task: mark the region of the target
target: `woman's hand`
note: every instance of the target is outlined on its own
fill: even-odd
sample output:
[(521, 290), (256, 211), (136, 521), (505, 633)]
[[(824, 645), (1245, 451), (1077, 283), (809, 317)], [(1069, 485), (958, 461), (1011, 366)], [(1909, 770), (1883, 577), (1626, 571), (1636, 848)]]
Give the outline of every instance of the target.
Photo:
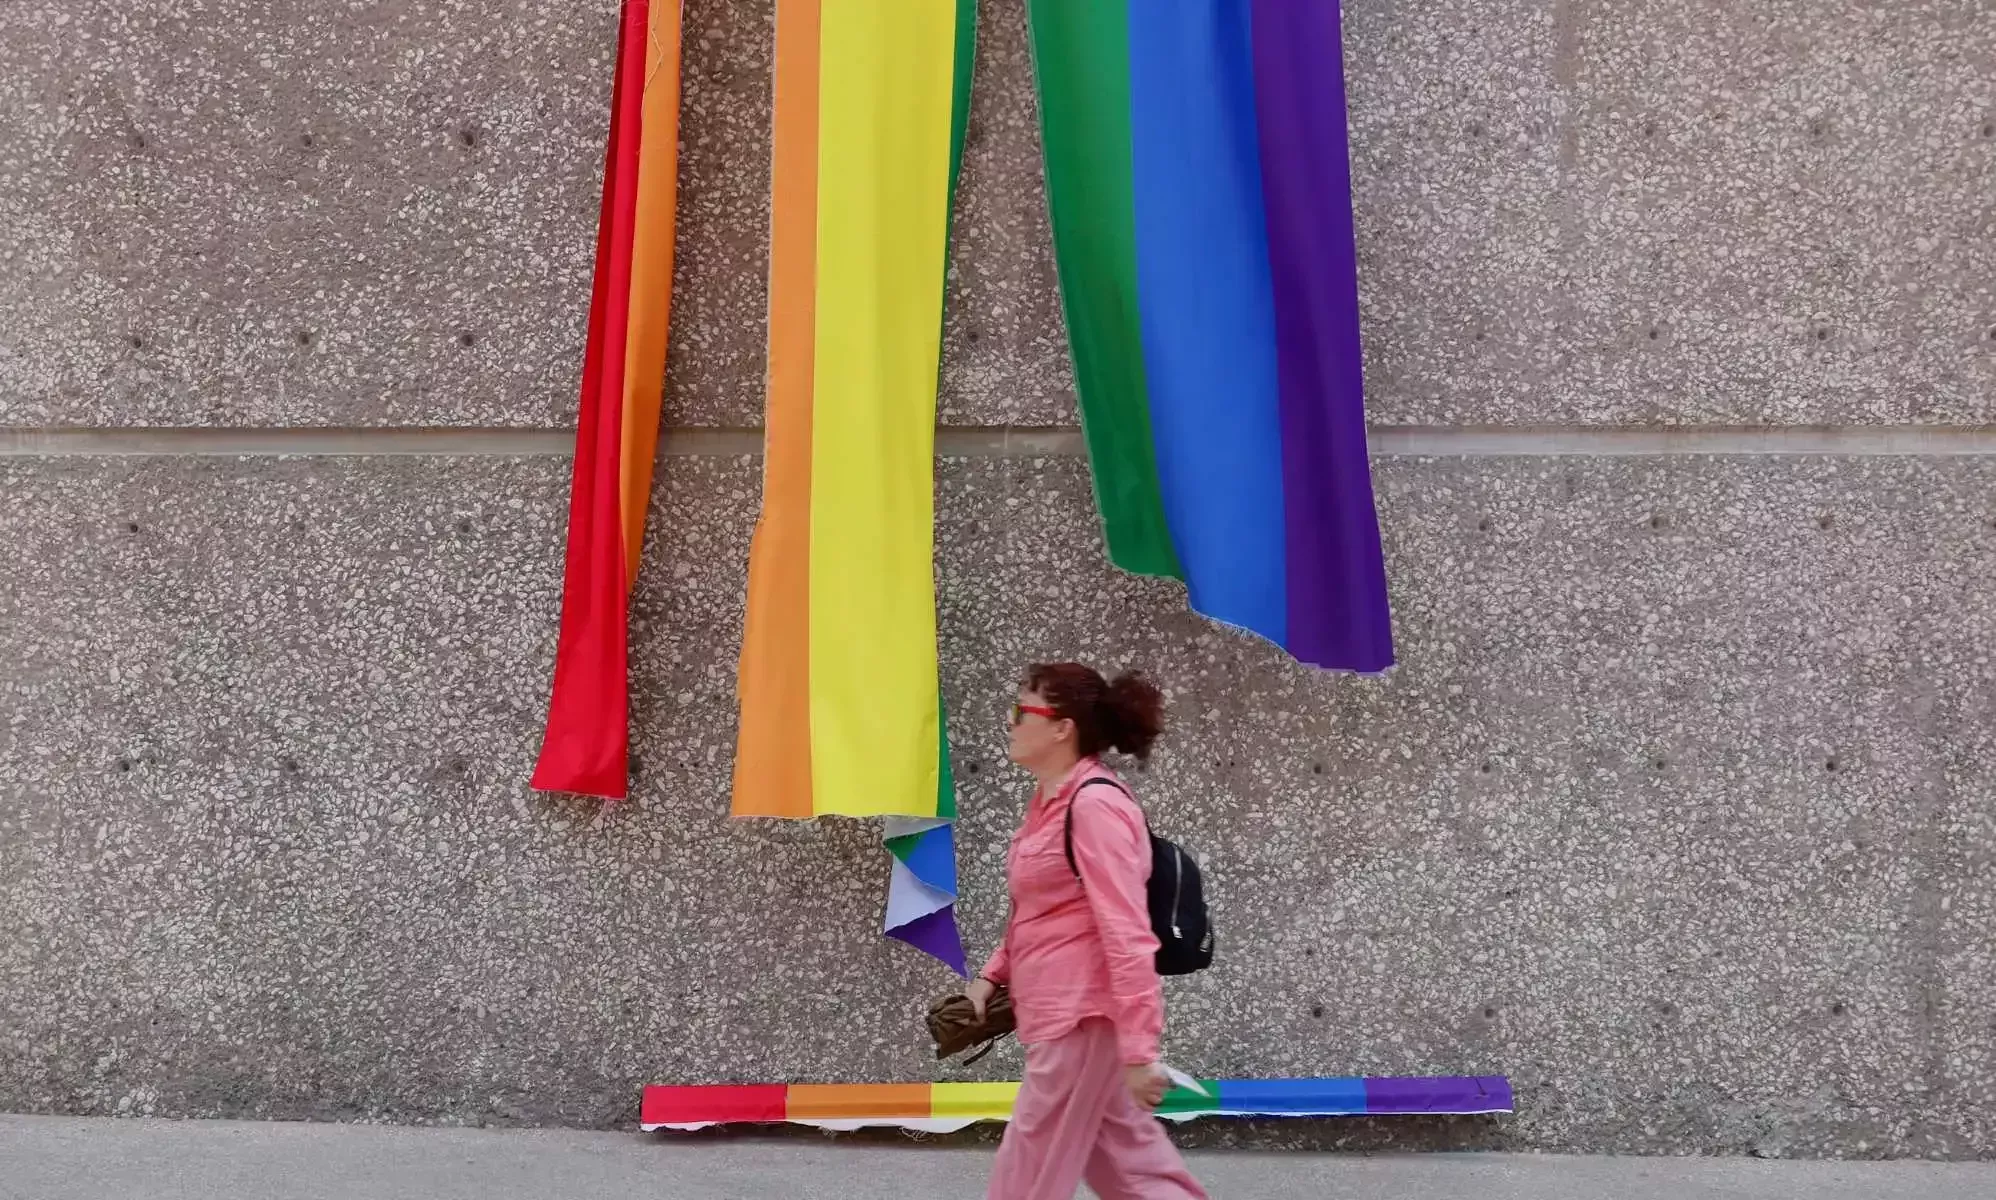
[(1156, 1063), (1126, 1067), (1125, 1081), (1133, 1098), (1138, 1105), (1147, 1111), (1155, 1110), (1162, 1101), (1168, 1088), (1169, 1080), (1163, 1069)]
[(988, 979), (980, 976), (973, 980), (966, 990), (965, 995), (972, 1005), (976, 1017), (980, 1022), (985, 1019), (988, 1006), (997, 989), (997, 985)]

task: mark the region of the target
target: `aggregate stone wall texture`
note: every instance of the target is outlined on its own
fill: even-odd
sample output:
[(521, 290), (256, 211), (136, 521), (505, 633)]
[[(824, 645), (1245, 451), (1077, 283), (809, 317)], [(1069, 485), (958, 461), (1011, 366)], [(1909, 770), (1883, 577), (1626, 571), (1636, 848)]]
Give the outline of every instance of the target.
[[(1642, 0), (1346, 0), (1353, 148), (1373, 418), (1386, 423), (1987, 423), (1996, 414), (1996, 20), (1980, 0)], [(101, 0), (15, 0), (0, 12), (0, 422), (17, 425), (563, 425), (573, 409), (615, 22), (612, 0), (333, 0), (296, 10), (255, 0), (130, 4)], [(758, 424), (762, 372), (772, 0), (690, 0), (686, 7), (683, 209), (669, 417), (684, 424)], [(1069, 423), (1074, 419), (1041, 188), (1029, 57), (1020, 0), (986, 0), (960, 205), (942, 403), (947, 422), (976, 425)]]
[[(1573, 458), (1380, 459), (1379, 485), (1404, 665), (1384, 681), (1320, 677), (1185, 613), (1180, 590), (1105, 567), (1079, 460), (981, 457), (939, 464), (943, 658), (960, 774), (966, 928), (981, 949), (1000, 920), (999, 849), (1024, 797), (1002, 760), (1001, 713), (1018, 664), (1052, 654), (1148, 666), (1172, 691), (1176, 728), (1144, 791), (1209, 865), (1227, 946), (1221, 970), (1173, 985), (1172, 1059), (1211, 1073), (1509, 1071), (1521, 1089), (1514, 1121), (1195, 1127), (1202, 1142), (1972, 1156), (1996, 1143), (1996, 463), (1986, 458)], [(663, 465), (634, 621), (635, 798), (605, 811), (527, 792), (555, 635), (567, 463), (441, 454), (433, 458), (1, 458), (0, 739), (0, 1110), (619, 1125), (647, 1080), (929, 1078), (916, 1013), (946, 979), (876, 931), (885, 867), (873, 827), (729, 822), (734, 660), (759, 462), (675, 457)], [(1346, 1), (1372, 417), (1420, 425), (1991, 424), (1996, 407), (1996, 13), (1975, 0)], [(0, 426), (558, 426), (572, 419), (615, 10), (610, 0), (334, 0), (294, 12), (247, 0), (24, 0), (0, 7)], [(1049, 250), (1022, 10), (987, 0), (949, 294), (942, 420), (957, 425), (1065, 425), (1074, 418)], [(771, 3), (690, 0), (671, 421), (749, 427), (759, 421)]]
[[(1218, 970), (1171, 986), (1170, 1058), (1215, 1075), (1508, 1071), (1524, 1099), (1515, 1121), (1379, 1131), (1340, 1123), (1204, 1129), (1197, 1138), (1319, 1145), (1356, 1139), (1599, 1150), (1974, 1155), (1995, 1137), (1989, 802), (1996, 785), (1996, 542), (1988, 461), (1687, 460), (1390, 461), (1380, 476), (1405, 663), (1381, 682), (1319, 676), (1185, 614), (1176, 587), (1123, 577), (1104, 566), (1082, 465), (1073, 459), (943, 463), (939, 543), (947, 685), (964, 798), (965, 924), (981, 948), (1002, 914), (999, 853), (1025, 789), (1002, 763), (1002, 715), (1016, 663), (1053, 654), (1148, 666), (1169, 686), (1176, 729), (1143, 786), (1158, 820), (1204, 855), (1226, 944)], [(632, 803), (606, 811), (525, 791), (553, 642), (563, 470), (555, 459), (129, 460), (8, 461), (3, 534), (25, 565), (0, 602), (0, 652), (10, 663), (1, 724), (0, 1109), (614, 1125), (647, 1080), (929, 1079), (918, 1011), (947, 973), (876, 933), (885, 860), (868, 825), (735, 823), (725, 816), (746, 539), (759, 488), (753, 459), (677, 461), (658, 494), (634, 640), (638, 775)]]

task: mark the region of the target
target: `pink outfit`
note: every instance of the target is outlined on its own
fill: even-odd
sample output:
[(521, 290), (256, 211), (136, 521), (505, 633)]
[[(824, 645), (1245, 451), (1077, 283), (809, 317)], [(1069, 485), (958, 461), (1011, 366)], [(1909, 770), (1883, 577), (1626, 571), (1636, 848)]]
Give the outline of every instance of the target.
[[(1156, 1063), (1164, 1013), (1145, 894), (1150, 868), (1149, 840), (1142, 812), (1126, 793), (1105, 783), (1079, 787), (1085, 779), (1113, 775), (1096, 759), (1083, 759), (1051, 794), (1036, 793), (1009, 850), (1007, 873), (1013, 909), (1005, 934), (981, 975), (1010, 988), (1019, 1039), (1027, 1045), (1027, 1071), (989, 1188), (988, 1200), (1069, 1200), (1083, 1178), (1103, 1200), (1204, 1200), (1206, 1194), (1189, 1174), (1156, 1118), (1136, 1105), (1124, 1080), (1126, 1066)], [(1076, 879), (1064, 849), (1069, 806), (1074, 804), (1073, 852), (1086, 886)]]
[(1191, 1176), (1158, 1119), (1138, 1106), (1126, 1086), (1118, 1033), (1106, 1019), (1088, 1018), (1055, 1041), (1028, 1044), (1025, 1079), (999, 1151), (986, 1200), (1070, 1200), (1082, 1181), (1102, 1200), (1207, 1200), (1208, 1194)]
[[(1030, 1044), (1055, 1040), (1092, 1015), (1113, 1021), (1125, 1065), (1156, 1062), (1163, 1023), (1161, 988), (1153, 960), (1159, 945), (1150, 927), (1145, 892), (1151, 865), (1144, 815), (1126, 793), (1104, 783), (1076, 790), (1083, 779), (1114, 775), (1093, 758), (1080, 761), (1052, 796), (1036, 793), (1012, 842), (1006, 869), (1013, 911), (1000, 945), (980, 974), (1010, 988), (1020, 1041)], [(1065, 852), (1065, 821), (1070, 804), (1078, 801), (1072, 837), (1076, 863), (1088, 887), (1076, 879)]]

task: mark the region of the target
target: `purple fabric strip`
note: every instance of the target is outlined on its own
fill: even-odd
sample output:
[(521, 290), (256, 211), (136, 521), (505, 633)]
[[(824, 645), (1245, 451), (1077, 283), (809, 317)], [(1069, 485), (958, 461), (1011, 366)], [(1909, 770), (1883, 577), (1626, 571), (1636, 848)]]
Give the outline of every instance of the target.
[(940, 960), (962, 976), (968, 975), (966, 956), (951, 905), (886, 932), (887, 936), (900, 940)]
[(1511, 1112), (1513, 1108), (1513, 1093), (1507, 1077), (1446, 1077), (1368, 1078), (1364, 1080), (1366, 1114), (1373, 1115), (1465, 1114)]
[(1299, 660), (1323, 667), (1371, 673), (1384, 670), (1394, 662), (1388, 596), (1367, 451), (1339, 0), (1252, 0), (1252, 34), (1262, 171), (1274, 294), (1286, 513), (1288, 651)]

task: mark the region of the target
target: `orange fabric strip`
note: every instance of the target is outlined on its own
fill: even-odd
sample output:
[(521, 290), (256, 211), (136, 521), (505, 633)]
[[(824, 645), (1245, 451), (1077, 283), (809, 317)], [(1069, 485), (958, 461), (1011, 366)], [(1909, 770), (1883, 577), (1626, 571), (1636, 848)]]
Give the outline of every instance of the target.
[(680, 91), (681, 0), (652, 0), (648, 13), (636, 220), (634, 229), (621, 436), (620, 480), (621, 524), (625, 542), (626, 589), (634, 585), (639, 569), (656, 452), (667, 351), (674, 250)]
[(733, 814), (803, 819), (813, 816), (809, 664), (812, 438), (815, 335), (821, 0), (778, 0), (776, 16), (768, 380), (762, 510), (751, 548), (745, 633), (738, 678), (740, 721), (733, 791)]
[(922, 1118), (930, 1114), (931, 1084), (895, 1085), (845, 1084), (821, 1085), (791, 1084), (787, 1090), (786, 1119), (791, 1121), (878, 1118)]

